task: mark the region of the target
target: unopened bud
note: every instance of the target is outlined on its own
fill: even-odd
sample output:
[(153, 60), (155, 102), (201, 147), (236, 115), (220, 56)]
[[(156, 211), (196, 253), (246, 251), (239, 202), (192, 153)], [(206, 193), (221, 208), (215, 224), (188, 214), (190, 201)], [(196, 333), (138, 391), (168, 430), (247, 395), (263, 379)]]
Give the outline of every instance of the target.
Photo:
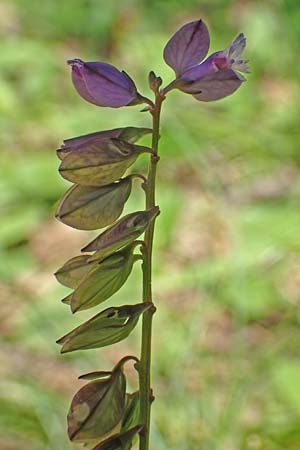
[(149, 81), (149, 85), (152, 91), (153, 91), (156, 93), (157, 93), (159, 88), (162, 84), (162, 80), (161, 77), (158, 76), (157, 78), (156, 74), (152, 71), (150, 71), (148, 78)]

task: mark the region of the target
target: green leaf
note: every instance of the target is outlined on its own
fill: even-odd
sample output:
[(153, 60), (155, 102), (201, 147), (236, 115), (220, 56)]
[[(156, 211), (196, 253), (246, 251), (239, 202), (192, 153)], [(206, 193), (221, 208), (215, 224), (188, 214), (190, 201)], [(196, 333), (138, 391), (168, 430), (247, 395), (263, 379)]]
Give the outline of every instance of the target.
[(98, 348), (110, 345), (125, 339), (135, 327), (138, 321), (139, 316), (145, 311), (151, 307), (152, 303), (148, 302), (144, 302), (136, 305), (126, 305), (119, 307), (111, 307), (101, 312), (89, 320), (58, 340), (57, 343), (63, 345), (60, 353), (72, 352), (70, 351)]
[(126, 402), (125, 411), (122, 423), (121, 431), (123, 432), (137, 425), (139, 421), (140, 408), (139, 407), (139, 392), (137, 391), (131, 394), (127, 393), (126, 396)]
[(87, 145), (91, 145), (97, 143), (97, 141), (102, 140), (105, 138), (118, 138), (126, 141), (130, 143), (134, 143), (143, 136), (147, 134), (152, 133), (152, 129), (146, 128), (128, 127), (120, 128), (109, 130), (100, 131), (77, 137), (69, 139), (63, 141), (63, 144), (60, 149), (57, 150), (57, 156), (62, 160), (70, 152), (75, 149), (77, 149)]
[(94, 450), (129, 450), (132, 446), (132, 441), (135, 436), (143, 429), (144, 425), (138, 425), (124, 432), (119, 433), (112, 436), (102, 442), (92, 449)]
[(75, 185), (68, 190), (59, 203), (56, 213), (56, 217), (62, 222), (74, 228), (85, 230), (93, 230), (104, 227), (111, 224), (119, 217), (130, 194), (132, 185), (132, 177), (129, 176), (119, 181), (102, 187)]
[(73, 313), (93, 307), (105, 301), (118, 291), (126, 281), (131, 272), (134, 262), (138, 258), (133, 253), (136, 244), (134, 244), (120, 251), (113, 254), (94, 266), (94, 267), (80, 283), (74, 292), (71, 299), (71, 309)]
[(119, 179), (124, 173), (134, 162), (139, 155), (144, 152), (151, 153), (151, 149), (147, 147), (135, 145), (123, 140), (115, 138), (105, 138), (91, 144), (86, 144), (82, 147), (70, 150), (61, 163), (59, 169), (61, 176), (68, 180), (77, 184), (88, 186), (103, 186), (111, 183)]
[(81, 251), (97, 251), (94, 255), (89, 258), (89, 261), (94, 261), (98, 259), (100, 260), (132, 242), (144, 232), (151, 221), (155, 217), (159, 214), (159, 208), (157, 207), (152, 208), (154, 209), (132, 213), (122, 218), (113, 225), (107, 229), (85, 247)]
[(103, 437), (107, 437), (108, 433), (115, 432), (116, 427), (122, 419), (125, 408), (125, 402), (126, 380), (121, 366), (113, 370), (108, 378), (96, 380), (86, 385), (77, 392), (72, 401), (68, 416), (68, 434), (71, 441), (86, 441), (90, 439), (97, 439)]
[[(63, 285), (75, 289), (83, 278), (88, 274), (95, 265), (95, 264), (88, 262), (90, 255), (80, 255), (72, 258), (64, 264), (61, 268), (56, 271), (55, 275), (56, 279)], [(67, 303), (66, 300), (62, 302)]]

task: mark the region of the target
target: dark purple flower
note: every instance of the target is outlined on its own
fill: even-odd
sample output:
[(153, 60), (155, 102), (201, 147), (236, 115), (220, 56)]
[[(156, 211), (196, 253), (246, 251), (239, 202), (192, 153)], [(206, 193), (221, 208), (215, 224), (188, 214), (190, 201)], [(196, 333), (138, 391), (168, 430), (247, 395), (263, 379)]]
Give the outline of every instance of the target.
[(211, 55), (202, 63), (198, 64), (206, 56), (209, 46), (209, 34), (206, 26), (202, 20), (199, 20), (185, 25), (176, 32), (167, 44), (164, 51), (164, 59), (174, 70), (176, 74), (176, 79), (164, 90), (164, 94), (173, 88), (177, 88), (185, 92), (193, 95), (197, 100), (206, 101), (211, 101), (223, 98), (235, 92), (245, 79), (239, 72), (248, 73), (247, 61), (241, 59), (246, 43), (244, 35), (241, 32), (226, 50), (216, 52)]
[(126, 73), (121, 71), (109, 64), (101, 62), (85, 62), (79, 59), (68, 60), (68, 64), (72, 67), (72, 77), (73, 83), (77, 91), (85, 100), (98, 106), (118, 108), (119, 107), (133, 105), (138, 103), (142, 103), (145, 99), (139, 94), (133, 81)]

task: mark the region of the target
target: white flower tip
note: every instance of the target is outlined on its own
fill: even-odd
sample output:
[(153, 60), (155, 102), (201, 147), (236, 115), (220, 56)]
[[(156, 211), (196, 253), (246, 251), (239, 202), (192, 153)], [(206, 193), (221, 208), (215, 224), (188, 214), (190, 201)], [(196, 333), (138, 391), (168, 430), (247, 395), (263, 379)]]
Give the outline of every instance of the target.
[(247, 63), (250, 61), (248, 60), (236, 60), (238, 61), (234, 61), (234, 62), (231, 67), (232, 67), (233, 70), (238, 71), (245, 73), (250, 73), (250, 71), (247, 65)]
[(230, 46), (229, 49), (229, 57), (235, 59), (239, 58), (242, 54), (245, 48), (246, 44), (246, 39), (243, 33), (240, 33), (233, 41)]

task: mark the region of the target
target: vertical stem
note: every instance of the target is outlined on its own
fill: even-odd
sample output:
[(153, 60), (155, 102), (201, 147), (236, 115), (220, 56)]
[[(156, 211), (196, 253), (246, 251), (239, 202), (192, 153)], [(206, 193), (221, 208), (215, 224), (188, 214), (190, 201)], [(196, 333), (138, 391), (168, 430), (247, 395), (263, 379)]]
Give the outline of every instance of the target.
[[(140, 450), (149, 450), (150, 414), (152, 398), (151, 383), (151, 348), (152, 326), (152, 320), (155, 309), (154, 303), (152, 307), (143, 314), (142, 329), (142, 345), (139, 369), (140, 393), (140, 423), (146, 425), (140, 436)], [(153, 117), (153, 123), (152, 146), (153, 153), (151, 156), (147, 180), (146, 199), (146, 209), (154, 208), (155, 204), (155, 191), (156, 169), (159, 158), (158, 155), (158, 150), (160, 119), (161, 105), (164, 98), (159, 92), (156, 95), (155, 105), (151, 112)], [(145, 243), (144, 258), (142, 267), (143, 271), (143, 302), (153, 302), (152, 297), (152, 257), (153, 239), (155, 223), (155, 218), (146, 230), (144, 239)]]

